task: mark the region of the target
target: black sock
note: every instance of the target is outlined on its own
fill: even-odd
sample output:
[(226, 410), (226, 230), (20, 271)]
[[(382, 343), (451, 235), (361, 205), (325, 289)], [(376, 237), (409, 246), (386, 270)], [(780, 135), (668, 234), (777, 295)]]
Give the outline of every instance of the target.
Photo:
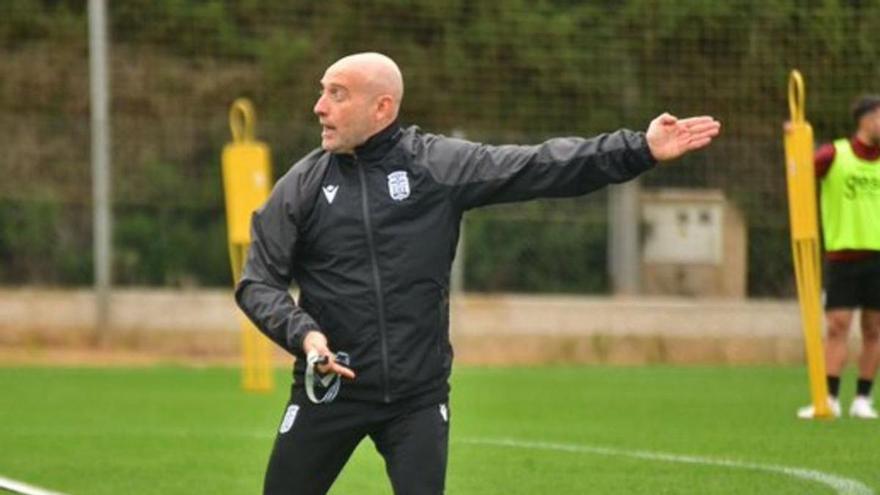
[(840, 377), (838, 376), (827, 375), (827, 383), (829, 395), (834, 398), (838, 397), (840, 382)]
[(863, 396), (867, 397), (870, 396), (871, 390), (873, 384), (873, 380), (859, 378), (857, 382), (857, 395)]

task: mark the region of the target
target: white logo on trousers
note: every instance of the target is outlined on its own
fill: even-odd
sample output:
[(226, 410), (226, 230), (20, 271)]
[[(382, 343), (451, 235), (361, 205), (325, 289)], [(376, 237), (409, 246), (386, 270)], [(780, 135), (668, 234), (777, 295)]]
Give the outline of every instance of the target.
[(283, 434), (289, 431), (292, 427), (295, 421), (299, 408), (299, 406), (294, 404), (288, 407), (280, 427), (279, 429), (279, 433)]

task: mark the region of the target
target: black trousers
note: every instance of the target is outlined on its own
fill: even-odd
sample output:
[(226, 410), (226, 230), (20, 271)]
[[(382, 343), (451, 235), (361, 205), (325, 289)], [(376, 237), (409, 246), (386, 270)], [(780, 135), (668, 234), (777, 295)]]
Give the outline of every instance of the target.
[(449, 422), (450, 416), (448, 404), (415, 399), (387, 404), (338, 400), (332, 403), (316, 405), (310, 402), (301, 388), (295, 388), (281, 422), (265, 476), (264, 495), (299, 495), (326, 494), (354, 450), (364, 437), (369, 436), (384, 459), (395, 495), (443, 494), (447, 461)]

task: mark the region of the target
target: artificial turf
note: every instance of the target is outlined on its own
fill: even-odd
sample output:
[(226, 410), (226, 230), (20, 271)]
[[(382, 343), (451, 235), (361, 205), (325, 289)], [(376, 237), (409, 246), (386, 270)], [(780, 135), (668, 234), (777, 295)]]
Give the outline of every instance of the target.
[[(451, 434), (447, 494), (620, 493), (769, 494), (872, 493), (880, 489), (880, 422), (859, 420), (805, 421), (795, 419), (795, 409), (807, 401), (805, 370), (791, 367), (655, 367), (456, 368), (453, 376)], [(264, 396), (241, 392), (237, 369), (218, 367), (153, 366), (136, 368), (0, 367), (0, 475), (70, 494), (259, 494), (264, 468), (286, 401), (289, 373), (279, 369), (276, 391)], [(381, 458), (366, 438), (340, 476), (331, 494), (391, 494)], [(843, 404), (848, 404), (854, 379), (846, 376)]]

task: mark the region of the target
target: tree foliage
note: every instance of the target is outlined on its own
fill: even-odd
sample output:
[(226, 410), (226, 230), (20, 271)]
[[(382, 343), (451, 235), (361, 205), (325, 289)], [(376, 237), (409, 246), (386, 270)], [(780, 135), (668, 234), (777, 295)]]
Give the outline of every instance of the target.
[[(780, 126), (786, 115), (786, 77), (793, 66), (802, 70), (807, 82), (807, 110), (821, 141), (850, 133), (849, 102), (860, 92), (876, 90), (880, 3), (845, 0), (636, 0), (467, 2), (462, 0), (326, 0), (322, 2), (131, 0), (109, 3), (111, 35), (114, 179), (118, 276), (122, 283), (171, 284), (222, 284), (227, 282), (218, 154), (229, 137), (226, 119), (228, 104), (238, 96), (252, 97), (258, 110), (258, 134), (272, 146), (276, 169), (279, 173), (318, 142), (312, 108), (321, 71), (339, 56), (356, 51), (378, 50), (395, 58), (404, 70), (407, 88), (402, 120), (439, 133), (460, 133), (474, 140), (497, 142), (536, 142), (553, 135), (589, 135), (619, 127), (642, 128), (659, 112), (712, 114), (724, 121), (724, 137), (713, 149), (684, 160), (677, 169), (647, 175), (644, 186), (720, 187), (746, 214), (752, 238), (766, 243), (750, 250), (750, 292), (756, 295), (790, 294), (793, 283), (769, 279), (789, 272)], [(0, 117), (9, 138), (0, 167), (1, 282), (89, 283), (88, 263), (68, 259), (89, 260), (89, 156), (88, 143), (87, 14), (84, 0), (9, 0), (0, 5)], [(582, 228), (576, 213), (555, 227), (515, 218), (505, 208), (474, 212), (468, 227), (469, 286), (484, 289), (604, 291), (604, 216), (594, 215)], [(589, 271), (561, 276), (541, 263), (562, 251), (591, 266)], [(591, 203), (586, 199), (530, 205), (531, 218), (549, 218)]]

